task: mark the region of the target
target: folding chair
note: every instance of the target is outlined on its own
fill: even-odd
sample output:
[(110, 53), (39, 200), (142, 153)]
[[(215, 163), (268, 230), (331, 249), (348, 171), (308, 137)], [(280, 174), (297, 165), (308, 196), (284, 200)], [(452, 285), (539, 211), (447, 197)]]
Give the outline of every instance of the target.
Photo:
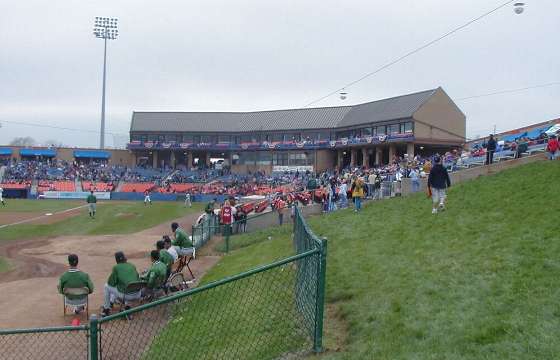
[(172, 271), (171, 275), (179, 273), (182, 273), (185, 267), (186, 267), (190, 274), (192, 279), (191, 282), (195, 280), (195, 277), (189, 265), (192, 260), (195, 259), (196, 255), (196, 248), (193, 248), (193, 253), (190, 255), (181, 255), (178, 260), (176, 268)]
[(173, 291), (182, 291), (188, 289), (188, 284), (183, 274), (181, 273), (173, 273), (168, 279), (165, 285), (166, 293), (168, 293), (174, 289), (176, 289)]
[[(68, 306), (79, 307), (83, 306), (86, 311), (86, 317), (89, 318), (89, 289), (86, 287), (81, 287), (79, 288), (64, 288), (63, 293), (63, 308), (64, 316), (66, 316), (66, 310)], [(80, 297), (76, 299), (68, 299), (67, 295), (68, 296)]]
[(142, 292), (146, 287), (147, 283), (143, 281), (139, 281), (137, 282), (133, 282), (127, 285), (124, 292), (121, 297), (116, 299), (120, 306), (119, 311), (122, 311), (125, 306), (129, 303), (137, 300), (140, 304), (143, 300), (142, 296)]

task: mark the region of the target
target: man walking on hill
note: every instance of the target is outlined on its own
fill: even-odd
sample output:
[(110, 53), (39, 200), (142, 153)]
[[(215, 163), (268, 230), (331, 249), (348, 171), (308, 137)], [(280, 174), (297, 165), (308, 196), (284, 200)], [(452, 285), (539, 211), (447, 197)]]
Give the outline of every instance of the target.
[(493, 156), (496, 149), (496, 145), (497, 145), (496, 141), (493, 136), (493, 134), (490, 134), (490, 137), (487, 143), (486, 148), (486, 165), (492, 164), (493, 162)]
[(428, 181), (428, 188), (431, 189), (433, 205), (432, 210), (432, 214), (437, 214), (438, 210), (438, 206), (441, 211), (445, 210), (446, 188), (451, 186), (449, 175), (446, 169), (441, 163), (441, 159), (438, 155), (434, 160), (435, 164), (431, 170), (429, 174)]
[(97, 199), (93, 191), (91, 191), (86, 200), (88, 204), (88, 209), (90, 218), (95, 218), (96, 209), (96, 205)]

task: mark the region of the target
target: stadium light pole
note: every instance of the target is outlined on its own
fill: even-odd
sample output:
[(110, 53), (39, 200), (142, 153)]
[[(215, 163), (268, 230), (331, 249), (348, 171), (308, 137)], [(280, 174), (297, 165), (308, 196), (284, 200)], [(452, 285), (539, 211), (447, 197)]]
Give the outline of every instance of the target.
[(96, 38), (104, 39), (104, 48), (103, 71), (102, 96), (101, 111), (101, 118), (100, 141), (100, 148), (104, 150), (105, 142), (105, 103), (106, 81), (106, 70), (107, 48), (107, 40), (115, 40), (118, 36), (118, 19), (105, 17), (96, 17), (93, 32)]

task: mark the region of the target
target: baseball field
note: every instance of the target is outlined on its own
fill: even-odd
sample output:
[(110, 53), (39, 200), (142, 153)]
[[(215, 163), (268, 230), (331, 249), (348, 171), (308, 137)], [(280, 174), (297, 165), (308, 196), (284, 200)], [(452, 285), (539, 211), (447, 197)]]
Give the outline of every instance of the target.
[[(431, 201), (422, 193), (405, 198), (390, 199), (367, 204), (360, 214), (349, 209), (309, 218), (308, 223), (315, 233), (328, 238), (328, 247), (325, 332), (325, 352), (320, 357), (327, 359), (552, 359), (560, 352), (560, 342), (555, 335), (560, 329), (559, 285), (560, 267), (559, 203), (560, 199), (560, 162), (541, 161), (452, 186), (446, 211), (431, 215)], [(113, 263), (112, 252), (123, 249), (140, 270), (148, 265), (147, 251), (162, 234), (169, 232), (169, 221), (177, 218), (187, 229), (201, 209), (188, 210), (175, 203), (158, 203), (149, 208), (140, 203), (99, 203), (99, 219), (89, 220), (85, 208), (69, 211), (64, 218), (48, 223), (43, 218), (0, 229), (0, 252), (8, 269), (0, 275), (0, 306), (11, 311), (0, 312), (0, 327), (49, 326), (63, 323), (61, 298), (56, 292), (56, 281), (64, 266), (67, 252), (77, 252), (81, 257), (81, 268), (91, 274), (97, 287), (92, 308), (99, 306), (102, 286)], [(225, 294), (188, 313), (200, 320), (194, 324), (191, 317), (179, 316), (164, 326), (148, 351), (155, 352), (170, 344), (160, 341), (167, 334), (179, 334), (181, 330), (192, 327), (199, 338), (221, 339), (219, 344), (189, 344), (189, 354), (204, 353), (207, 347), (242, 342), (252, 334), (250, 324), (241, 334), (227, 331), (238, 315), (220, 312), (222, 304), (235, 309), (245, 308), (248, 301), (258, 309), (273, 308), (278, 299), (270, 293), (259, 298), (232, 297)], [(196, 260), (196, 271), (207, 283), (293, 254), (291, 226), (287, 225), (231, 238), (231, 253), (221, 258), (206, 256)], [(286, 337), (282, 320), (267, 324), (266, 346), (252, 346), (243, 358), (276, 358), (279, 346)], [(9, 212), (9, 207), (20, 208), (22, 214), (49, 211), (58, 216), (52, 208), (35, 209), (26, 202), (9, 202), (7, 208), (0, 208), (0, 215)], [(218, 313), (225, 326), (218, 328), (206, 326), (206, 320), (216, 318)], [(267, 282), (252, 287), (252, 294), (266, 294)], [(56, 203), (59, 212), (76, 207), (75, 203)]]
[[(66, 270), (68, 253), (77, 253), (80, 259), (79, 268), (90, 275), (96, 288), (90, 299), (92, 310), (97, 311), (102, 302), (103, 286), (115, 262), (112, 254), (121, 249), (140, 271), (146, 269), (150, 263), (148, 255), (162, 235), (171, 233), (170, 222), (175, 221), (188, 230), (201, 212), (202, 206), (196, 204), (191, 208), (185, 208), (182, 203), (170, 202), (155, 202), (147, 207), (141, 202), (99, 201), (95, 219), (90, 218), (84, 202), (55, 200), (7, 200), (7, 206), (0, 208), (0, 294), (0, 307), (10, 310), (0, 312), (0, 328), (53, 326), (69, 324), (73, 317), (63, 317), (62, 300), (56, 289), (58, 277)], [(203, 257), (194, 266), (195, 275), (200, 275), (218, 260), (214, 257)]]

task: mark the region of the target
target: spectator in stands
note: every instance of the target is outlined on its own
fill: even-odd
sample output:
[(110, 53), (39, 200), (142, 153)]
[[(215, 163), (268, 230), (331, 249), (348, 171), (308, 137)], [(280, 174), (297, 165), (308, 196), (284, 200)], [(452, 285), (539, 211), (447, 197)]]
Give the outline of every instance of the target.
[(433, 205), (432, 210), (432, 214), (437, 214), (439, 205), (439, 210), (443, 211), (445, 208), (446, 192), (446, 188), (450, 187), (451, 185), (450, 179), (447, 170), (441, 163), (441, 158), (437, 156), (434, 160), (435, 164), (430, 173), (428, 179), (428, 188), (431, 189)]
[(493, 162), (493, 157), (495, 150), (496, 152), (497, 143), (495, 139), (494, 138), (493, 134), (490, 134), (490, 137), (486, 145), (486, 165), (492, 164)]
[[(556, 136), (552, 135), (548, 141), (546, 150), (547, 148), (548, 158), (551, 160), (555, 160), (558, 155), (560, 147)], [(0, 199), (1, 197), (1, 191), (0, 193)]]
[[(88, 274), (81, 271), (77, 268), (79, 260), (77, 254), (70, 254), (68, 257), (69, 269), (59, 278), (58, 290), (60, 294), (64, 294), (64, 290), (68, 288), (87, 288), (90, 294), (94, 291), (94, 286)], [(81, 304), (83, 297), (78, 295), (66, 295), (68, 305), (76, 305), (73, 313), (78, 314), (85, 309)]]
[(192, 243), (187, 234), (183, 229), (179, 227), (178, 223), (174, 222), (171, 224), (171, 228), (174, 235), (175, 239), (172, 244), (175, 248), (176, 252), (181, 256), (190, 255), (194, 253), (194, 248)]
[[(128, 285), (131, 283), (139, 281), (139, 276), (136, 267), (132, 264), (127, 262), (127, 259), (122, 251), (117, 251), (115, 255), (116, 264), (113, 268), (111, 273), (104, 287), (104, 294), (103, 315), (108, 316), (113, 303), (114, 303), (116, 298), (123, 298), (125, 292)], [(127, 294), (126, 300), (140, 299), (141, 295), (139, 292), (135, 294)], [(129, 307), (125, 305), (125, 309)]]
[(361, 177), (356, 177), (352, 185), (352, 196), (354, 203), (355, 208), (355, 212), (357, 212), (361, 211), (361, 207), (362, 199), (364, 196), (364, 183)]
[(416, 168), (412, 168), (410, 172), (409, 176), (411, 180), (412, 190), (413, 194), (415, 192), (418, 192), (420, 188), (420, 175), (417, 169)]
[(343, 179), (340, 184), (338, 190), (340, 202), (340, 208), (344, 208), (348, 207), (348, 198), (347, 194), (348, 190), (346, 180)]
[(150, 254), (151, 259), (152, 263), (149, 269), (142, 275), (141, 280), (146, 281), (147, 285), (146, 293), (143, 295), (153, 295), (155, 291), (162, 288), (166, 281), (167, 272), (167, 268), (165, 264), (160, 261), (160, 252), (157, 250), (152, 250)]
[(278, 213), (278, 217), (279, 225), (283, 225), (283, 219), (286, 206), (286, 202), (284, 201), (283, 197), (279, 197), (278, 201), (276, 203), (276, 209)]
[(370, 171), (369, 175), (367, 179), (367, 186), (368, 194), (368, 198), (373, 198), (373, 197), (375, 190), (375, 184), (377, 175), (376, 175), (374, 171)]
[(171, 272), (171, 268), (174, 262), (174, 260), (171, 254), (165, 249), (165, 245), (163, 240), (160, 240), (156, 242), (156, 248), (159, 252), (159, 258), (162, 263), (166, 265), (167, 269), (166, 277), (166, 281), (169, 277)]
[(161, 238), (164, 242), (164, 247), (167, 251), (172, 257), (173, 258), (173, 262), (177, 261), (178, 257), (178, 255), (176, 251), (174, 246), (172, 246), (172, 242), (169, 236), (165, 235)]

